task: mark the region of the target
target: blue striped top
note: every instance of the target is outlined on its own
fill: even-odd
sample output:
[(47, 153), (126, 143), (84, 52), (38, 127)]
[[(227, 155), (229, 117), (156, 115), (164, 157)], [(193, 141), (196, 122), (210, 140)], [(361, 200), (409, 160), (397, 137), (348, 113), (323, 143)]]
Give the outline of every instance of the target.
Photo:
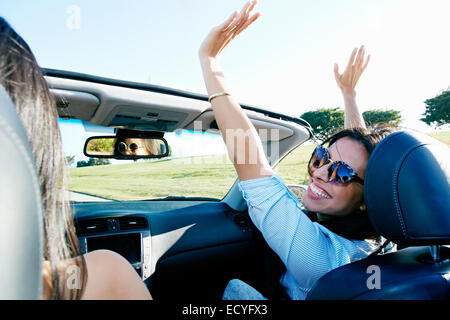
[(258, 178), (239, 182), (239, 187), (248, 206), (249, 215), (255, 225), (261, 232), (267, 243), (278, 255), (284, 263), (287, 270), (280, 280), (282, 285), (286, 287), (288, 296), (295, 300), (305, 299), (314, 282), (331, 270), (348, 263), (367, 257), (375, 248), (368, 241), (350, 240), (342, 237), (332, 232), (317, 222), (312, 222), (302, 210), (300, 202), (288, 188), (277, 173), (269, 177)]

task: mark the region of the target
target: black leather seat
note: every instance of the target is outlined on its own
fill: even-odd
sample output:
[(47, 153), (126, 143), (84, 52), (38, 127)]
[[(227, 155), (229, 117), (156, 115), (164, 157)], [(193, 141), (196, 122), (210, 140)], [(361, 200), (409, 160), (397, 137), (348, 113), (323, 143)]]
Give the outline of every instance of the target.
[(7, 299), (40, 299), (42, 288), (42, 268), (43, 246), (42, 208), (39, 181), (29, 142), (15, 108), (4, 88), (0, 85), (0, 220), (0, 253), (1, 257), (0, 288), (0, 300)]
[(409, 131), (399, 131), (388, 136), (378, 145), (371, 156), (366, 170), (364, 190), (364, 195), (369, 216), (378, 233), (397, 244), (408, 248), (382, 255), (376, 255), (338, 268), (330, 272), (317, 281), (309, 293), (306, 299), (450, 299), (450, 247), (444, 245), (450, 244), (450, 152), (447, 146), (426, 135)]

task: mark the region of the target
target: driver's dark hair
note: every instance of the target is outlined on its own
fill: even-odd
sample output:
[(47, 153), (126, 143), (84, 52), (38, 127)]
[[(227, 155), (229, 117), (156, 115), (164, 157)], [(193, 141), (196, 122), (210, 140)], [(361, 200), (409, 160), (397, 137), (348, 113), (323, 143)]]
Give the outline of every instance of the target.
[[(32, 52), (26, 43), (1, 16), (0, 19), (0, 83), (6, 90), (14, 104), (29, 140), (39, 176), (42, 200), (44, 211), (43, 215), (44, 237), (44, 255), (41, 259), (46, 261), (44, 265), (50, 268), (43, 268), (44, 291), (42, 297), (56, 299), (79, 299), (83, 292), (87, 278), (87, 270), (85, 261), (82, 255), (75, 231), (73, 218), (67, 192), (64, 188), (68, 185), (67, 162), (62, 147), (61, 137), (58, 125), (58, 115), (54, 99), (50, 92), (41, 70)], [(73, 271), (78, 272), (80, 283), (71, 283), (73, 289), (69, 288), (67, 281), (69, 276), (64, 267), (69, 263), (78, 267)]]
[[(366, 240), (374, 249), (373, 254), (379, 253), (389, 242), (382, 243), (382, 238), (378, 235), (370, 221), (366, 210), (358, 210), (344, 217), (335, 217), (322, 221), (318, 221), (317, 213), (305, 210), (305, 214), (313, 221), (322, 225), (331, 231), (345, 238), (355, 240)], [(262, 283), (256, 286), (268, 299), (283, 300), (290, 299), (286, 292), (285, 288), (280, 284), (280, 278), (286, 271), (286, 267), (278, 256), (269, 248), (265, 248), (266, 252), (264, 264), (265, 266), (264, 274)], [(323, 141), (322, 145), (329, 147), (342, 138), (350, 138), (362, 144), (369, 155), (370, 156), (377, 145), (383, 138), (396, 130), (390, 125), (382, 125), (371, 129), (359, 128), (343, 129), (333, 134)]]

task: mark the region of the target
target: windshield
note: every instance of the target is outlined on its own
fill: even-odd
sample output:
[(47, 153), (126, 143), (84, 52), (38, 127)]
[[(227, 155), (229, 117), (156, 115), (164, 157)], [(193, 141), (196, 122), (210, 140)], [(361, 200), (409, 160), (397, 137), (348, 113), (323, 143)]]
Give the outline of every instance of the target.
[(99, 127), (77, 120), (59, 120), (63, 142), (63, 146), (70, 168), (70, 176), (71, 180), (69, 188), (72, 200), (81, 202), (88, 201), (117, 200), (138, 200), (159, 199), (169, 197), (194, 197), (220, 199), (224, 197), (236, 179), (236, 173), (226, 153), (226, 148), (220, 135), (202, 132), (183, 130), (165, 134), (164, 138), (168, 141), (170, 153), (169, 157), (159, 159), (123, 160), (86, 158), (83, 154), (83, 149), (86, 138), (96, 135), (115, 135), (112, 128)]

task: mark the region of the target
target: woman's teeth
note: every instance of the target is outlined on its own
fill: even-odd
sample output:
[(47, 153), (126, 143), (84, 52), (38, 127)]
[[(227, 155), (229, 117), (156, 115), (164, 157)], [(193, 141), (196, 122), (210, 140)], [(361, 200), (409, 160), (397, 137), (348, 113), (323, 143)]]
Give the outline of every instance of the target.
[(310, 184), (310, 188), (313, 193), (318, 196), (328, 199), (330, 198), (329, 196), (325, 194), (319, 189), (312, 184)]

